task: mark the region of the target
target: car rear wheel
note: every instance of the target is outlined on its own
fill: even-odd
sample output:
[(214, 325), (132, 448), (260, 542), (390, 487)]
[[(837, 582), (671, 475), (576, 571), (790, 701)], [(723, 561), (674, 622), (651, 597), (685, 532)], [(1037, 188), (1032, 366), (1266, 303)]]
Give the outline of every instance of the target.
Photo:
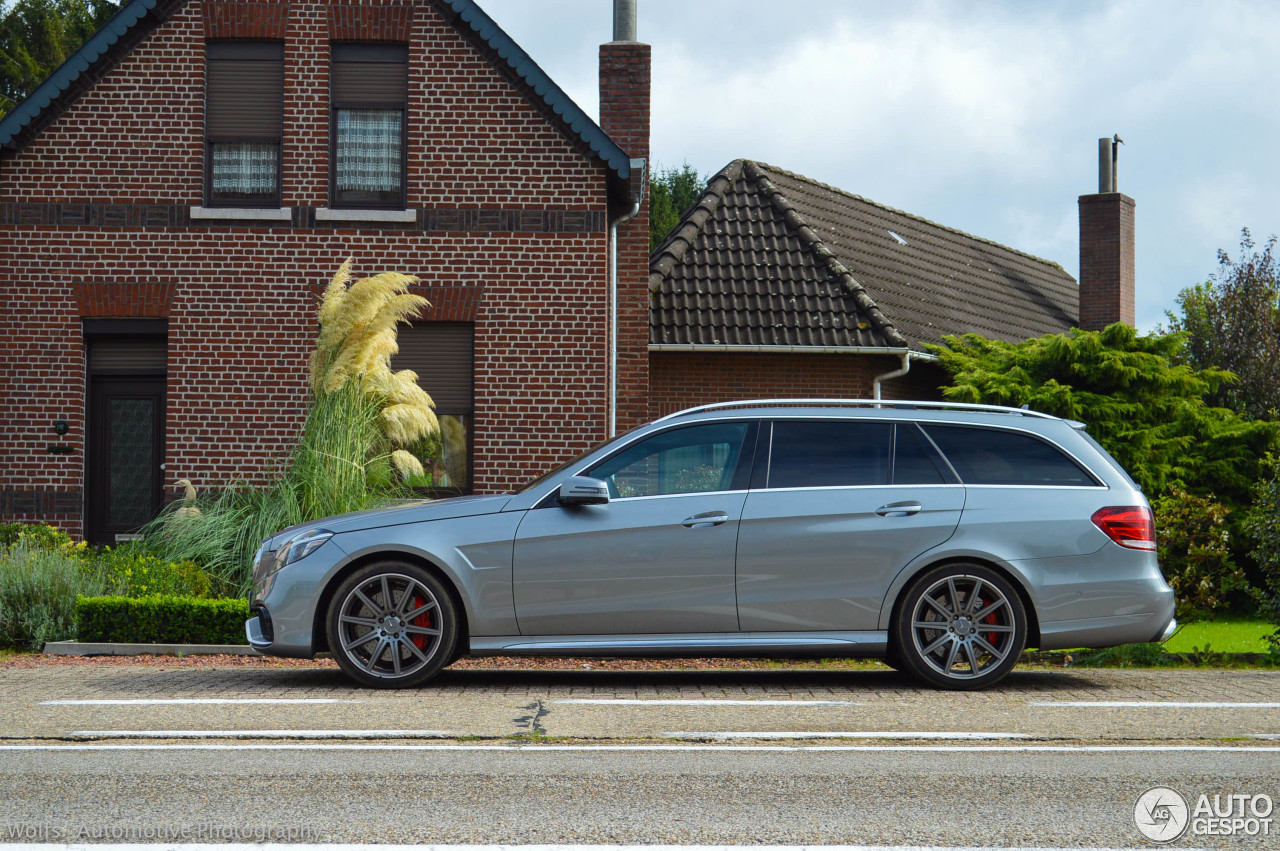
[(1008, 580), (990, 568), (975, 564), (951, 564), (929, 570), (915, 580), (904, 595), (894, 626), (894, 648), (905, 670), (929, 684), (949, 689), (968, 690), (984, 688), (1001, 680), (1016, 665), (1026, 641), (1027, 617), (1021, 599)]
[(459, 619), (451, 596), (437, 578), (419, 566), (409, 563), (387, 561), (364, 566), (343, 581), (334, 596), (328, 614), (329, 647), (343, 672), (363, 685), (382, 688), (414, 687), (428, 680), (454, 658)]

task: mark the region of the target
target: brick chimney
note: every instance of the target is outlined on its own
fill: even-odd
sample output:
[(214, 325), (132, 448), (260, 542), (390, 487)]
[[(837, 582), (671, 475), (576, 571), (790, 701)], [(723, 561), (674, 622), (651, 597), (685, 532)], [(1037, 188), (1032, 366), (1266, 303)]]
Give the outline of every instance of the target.
[(1086, 330), (1099, 330), (1118, 321), (1135, 326), (1135, 241), (1134, 218), (1135, 200), (1117, 191), (1118, 137), (1099, 139), (1099, 193), (1079, 196), (1080, 261), (1079, 278), (1079, 326)]
[[(647, 190), (635, 214), (617, 225), (617, 401), (616, 427), (619, 432), (649, 420), (648, 379), (649, 294), (648, 288), (649, 206)], [(636, 40), (636, 0), (614, 0), (614, 40), (600, 46), (600, 126), (634, 161), (649, 161), (651, 47)], [(611, 223), (631, 213), (634, 203), (621, 198), (610, 198), (609, 217)]]

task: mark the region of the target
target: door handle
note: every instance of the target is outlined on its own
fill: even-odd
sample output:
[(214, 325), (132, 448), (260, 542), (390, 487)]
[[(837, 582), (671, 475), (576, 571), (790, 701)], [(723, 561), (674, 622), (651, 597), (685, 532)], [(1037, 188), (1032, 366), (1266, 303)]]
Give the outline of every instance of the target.
[(701, 526), (717, 526), (721, 525), (729, 520), (728, 514), (718, 511), (711, 511), (689, 517), (682, 521), (681, 525), (690, 528)]
[(875, 514), (884, 517), (912, 516), (918, 513), (922, 510), (922, 506), (919, 502), (911, 501), (904, 501), (887, 504), (880, 507), (875, 510)]

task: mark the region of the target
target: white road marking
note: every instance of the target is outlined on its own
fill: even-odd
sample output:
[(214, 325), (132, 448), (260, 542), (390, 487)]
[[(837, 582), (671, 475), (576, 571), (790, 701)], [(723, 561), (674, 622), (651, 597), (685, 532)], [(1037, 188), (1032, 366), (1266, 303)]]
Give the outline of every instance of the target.
[(888, 739), (921, 740), (935, 739), (948, 740), (993, 740), (1030, 738), (1029, 734), (1019, 733), (976, 732), (952, 732), (932, 731), (924, 732), (902, 731), (769, 731), (765, 732), (737, 731), (722, 731), (718, 732), (663, 732), (664, 738), (706, 740), (751, 739)]
[(260, 704), (272, 705), (287, 704), (322, 704), (355, 703), (360, 701), (348, 699), (314, 698), (185, 698), (181, 699), (63, 699), (42, 701), (37, 705), (46, 706), (71, 706), (148, 705), (221, 705), (226, 704), (237, 705)]
[(1179, 701), (1041, 701), (1030, 703), (1031, 706), (1044, 707), (1122, 708), (1170, 708), (1193, 709), (1237, 708), (1254, 709), (1280, 709), (1280, 703), (1272, 702), (1201, 702)]
[(175, 851), (365, 851), (370, 848), (379, 851), (692, 851), (808, 851), (1141, 851), (1136, 847), (1122, 848), (1118, 847), (1070, 848), (1052, 846), (1026, 847), (896, 846), (819, 845), (811, 846), (694, 845), (690, 846), (658, 845), (394, 845), (387, 844), (235, 843), (200, 844), (194, 843), (139, 844), (132, 843), (102, 844), (23, 843), (7, 843), (2, 846), (5, 851), (91, 851), (108, 847), (114, 851), (155, 851), (159, 848)]
[(556, 704), (575, 705), (625, 705), (648, 706), (727, 706), (774, 707), (781, 706), (792, 707), (815, 706), (861, 706), (861, 702), (833, 700), (796, 700), (774, 699), (748, 700), (721, 699), (560, 699), (551, 701)]
[(1249, 738), (1271, 740), (1280, 739), (1280, 734), (1274, 733), (1269, 733), (1267, 734), (1249, 734)]
[(105, 739), (130, 738), (153, 739), (189, 738), (254, 738), (319, 739), (375, 739), (446, 738), (458, 735), (448, 731), (430, 730), (257, 730), (181, 730), (75, 731), (67, 735), (77, 738), (100, 738)]
[(878, 752), (1017, 753), (1036, 752), (1059, 753), (1173, 753), (1196, 752), (1266, 754), (1280, 753), (1280, 746), (1170, 745), (859, 745), (747, 745), (696, 743), (661, 745), (464, 744), (434, 743), (430, 744), (318, 743), (234, 743), (120, 744), (111, 743), (59, 744), (0, 744), (0, 752), (103, 751), (326, 751), (487, 751), (558, 752), (668, 752), (677, 751), (776, 752)]

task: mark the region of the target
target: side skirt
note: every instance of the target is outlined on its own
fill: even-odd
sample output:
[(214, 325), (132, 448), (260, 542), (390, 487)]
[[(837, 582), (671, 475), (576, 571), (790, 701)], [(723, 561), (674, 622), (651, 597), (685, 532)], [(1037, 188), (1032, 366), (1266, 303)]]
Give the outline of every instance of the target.
[(887, 645), (887, 631), (826, 631), (809, 632), (702, 633), (637, 635), (471, 636), (469, 656), (514, 655), (579, 656), (636, 656), (640, 657), (706, 655), (749, 657), (808, 656), (857, 657), (876, 657), (884, 655)]

